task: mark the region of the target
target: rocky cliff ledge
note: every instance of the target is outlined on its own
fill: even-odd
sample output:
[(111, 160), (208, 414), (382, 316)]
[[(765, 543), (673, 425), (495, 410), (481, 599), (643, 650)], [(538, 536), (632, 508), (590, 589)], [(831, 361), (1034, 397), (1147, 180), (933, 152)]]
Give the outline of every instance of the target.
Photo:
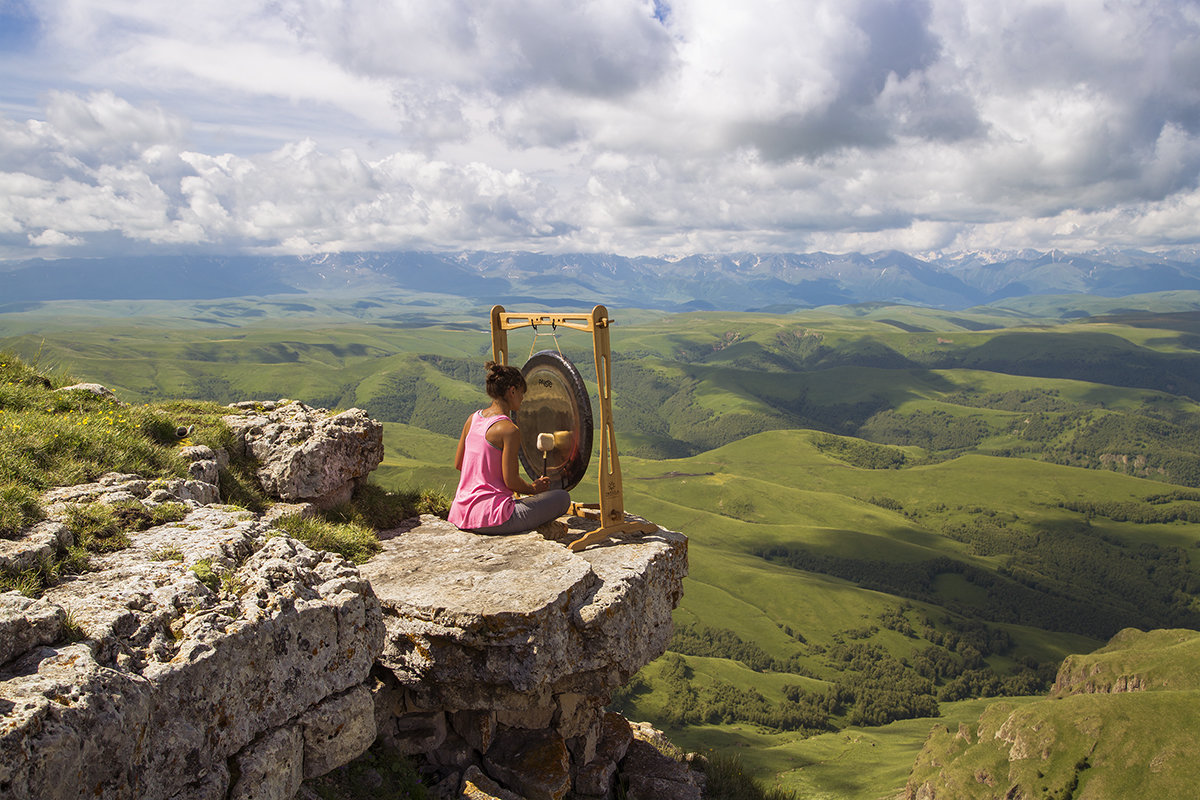
[[(700, 797), (686, 768), (658, 763), (623, 718), (603, 710), (617, 686), (666, 647), (687, 564), (685, 537), (668, 531), (624, 536), (576, 553), (537, 534), (480, 538), (428, 516), (386, 534), (382, 552), (361, 567), (283, 535), (266, 516), (220, 504), (215, 472), (228, 454), (194, 447), (189, 481), (161, 482), (112, 473), (87, 486), (57, 489), (45, 497), (50, 518), (0, 544), (0, 566), (18, 570), (71, 543), (62, 515), (74, 504), (184, 504), (187, 515), (144, 531), (128, 531), (130, 546), (94, 559), (91, 571), (62, 581), (35, 600), (13, 592), (0, 594), (0, 798), (162, 798), (166, 800), (289, 799), (308, 792), (301, 783), (348, 763), (375, 742), (421, 760), (438, 778), (437, 796), (488, 798), (612, 798), (620, 769), (630, 798)], [(254, 452), (263, 468), (260, 479), (280, 495), (325, 502), (345, 495), (381, 458), (371, 421), (359, 412), (333, 416), (283, 402), (275, 409), (257, 405), (238, 414), (238, 445)], [(304, 443), (320, 439), (341, 467), (323, 464)]]
[(680, 599), (687, 566), (686, 538), (670, 531), (614, 539), (576, 554), (536, 533), (509, 537), (484, 537), (462, 532), (438, 518), (423, 517), (419, 527), (386, 541), (382, 552), (361, 568), (383, 607), (386, 635), (377, 673), (377, 725), (384, 742), (400, 752), (426, 754), (431, 762), (447, 767), (452, 784), (469, 766), (481, 767), (492, 779), (532, 800), (564, 797), (569, 791), (580, 798), (611, 797), (614, 774), (631, 741), (627, 722), (603, 711), (613, 692), (637, 670), (664, 652), (672, 631), (671, 612)]
[(98, 559), (93, 570), (50, 589), (40, 600), (30, 601), (13, 592), (0, 595), (0, 630), (38, 629), (31, 648), (0, 668), (0, 798), (47, 800), (58, 798), (250, 798), (282, 796), (259, 791), (264, 781), (299, 787), (301, 778), (326, 771), (359, 755), (375, 739), (372, 698), (364, 683), (382, 646), (383, 625), (377, 600), (352, 563), (275, 534), (270, 525), (251, 513), (205, 505), (177, 522), (134, 534), (131, 547)]

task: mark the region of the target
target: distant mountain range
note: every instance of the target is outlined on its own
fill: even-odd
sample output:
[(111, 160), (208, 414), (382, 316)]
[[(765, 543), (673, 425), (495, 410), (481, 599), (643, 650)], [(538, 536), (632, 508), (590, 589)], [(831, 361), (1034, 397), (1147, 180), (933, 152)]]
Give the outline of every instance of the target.
[(1128, 249), (1082, 252), (977, 252), (924, 260), (896, 251), (849, 253), (696, 255), (680, 258), (627, 257), (604, 254), (547, 255), (523, 252), (403, 252), (326, 254), (318, 256), (184, 256), (77, 258), (0, 263), (0, 313), (51, 300), (196, 299), (287, 294), (357, 294), (380, 297), (406, 293), (444, 295), (488, 302), (596, 302), (668, 310), (751, 310), (782, 311), (833, 304), (891, 302), (958, 310), (1029, 295), (1088, 294), (1111, 297), (1171, 290), (1200, 290), (1200, 249), (1156, 253)]

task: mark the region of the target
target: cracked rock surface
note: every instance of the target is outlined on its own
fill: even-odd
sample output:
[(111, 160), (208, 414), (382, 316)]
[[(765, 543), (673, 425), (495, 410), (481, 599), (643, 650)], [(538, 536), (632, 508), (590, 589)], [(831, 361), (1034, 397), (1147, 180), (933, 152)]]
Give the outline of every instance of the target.
[[(94, 570), (67, 580), (25, 605), (5, 594), (0, 608), (35, 619), (43, 629), (69, 618), (79, 641), (66, 642), (46, 632), (26, 651), (0, 667), (0, 783), (5, 797), (50, 799), (87, 796), (121, 798), (226, 796), (231, 775), (225, 764), (247, 747), (290, 728), (304, 734), (325, 703), (352, 710), (353, 736), (336, 741), (330, 735), (293, 758), (310, 759), (313, 769), (331, 768), (356, 756), (374, 739), (374, 712), (362, 686), (382, 645), (382, 622), (375, 597), (352, 563), (279, 535), (253, 513), (209, 505), (193, 511), (182, 520), (133, 534), (130, 548), (92, 559)], [(298, 763), (275, 766), (285, 776), (304, 768)], [(357, 690), (356, 702), (347, 706), (346, 691)]]
[(383, 459), (383, 426), (357, 407), (332, 416), (324, 409), (315, 409), (297, 401), (264, 404), (241, 403), (234, 406), (237, 412), (223, 418), (236, 436), (235, 450), (254, 457), (258, 463), (257, 476), (264, 489), (271, 495), (290, 502), (307, 501), (324, 508), (334, 506), (349, 499), (354, 489)]
[(376, 721), (381, 741), (396, 752), (422, 754), (464, 796), (483, 797), (481, 786), (494, 782), (506, 796), (558, 800), (563, 797), (611, 799), (630, 736), (628, 722), (604, 711), (614, 691), (644, 665), (665, 652), (672, 631), (671, 612), (679, 602), (687, 566), (687, 538), (662, 528), (651, 534), (623, 534), (576, 553), (535, 533), (495, 538), (464, 532), (435, 517), (423, 516), (417, 526), (383, 542), (383, 550), (360, 568), (381, 602), (387, 633), (375, 676)]
[(663, 653), (672, 631), (671, 612), (682, 595), (682, 581), (687, 569), (686, 537), (670, 531), (613, 539), (576, 554), (536, 533), (492, 538), (464, 532), (437, 517), (423, 516), (419, 527), (383, 543), (383, 550), (360, 568), (383, 606), (387, 636), (380, 660), (415, 697), (424, 697), (430, 707), (464, 709), (527, 707), (532, 697), (586, 688), (593, 695), (616, 689), (641, 667)]

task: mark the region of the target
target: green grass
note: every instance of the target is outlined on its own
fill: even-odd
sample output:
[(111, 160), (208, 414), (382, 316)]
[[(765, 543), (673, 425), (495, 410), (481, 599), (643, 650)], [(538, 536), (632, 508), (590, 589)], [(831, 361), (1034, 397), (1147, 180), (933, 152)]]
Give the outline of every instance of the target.
[[(627, 508), (689, 535), (691, 568), (676, 621), (731, 629), (777, 658), (800, 656), (800, 663), (827, 681), (838, 677), (823, 660), (783, 632), (784, 625), (802, 633), (809, 643), (826, 643), (845, 631), (879, 624), (879, 615), (898, 603), (894, 596), (864, 590), (848, 581), (767, 563), (746, 552), (766, 542), (802, 544), (845, 558), (882, 556), (899, 563), (940, 552), (991, 569), (1004, 560), (980, 555), (941, 533), (942, 526), (997, 508), (1042, 527), (1077, 516), (1056, 507), (1058, 497), (1147, 497), (1166, 488), (1137, 478), (1025, 461), (970, 456), (939, 464), (899, 470), (867, 470), (847, 465), (818, 451), (809, 432), (765, 433), (692, 458), (665, 462), (625, 459)], [(880, 797), (899, 790), (930, 726), (929, 720), (910, 720), (875, 729), (825, 734), (809, 740), (744, 724), (677, 728), (670, 734), (688, 749), (705, 746), (740, 754), (751, 773), (814, 797)], [(1071, 652), (1089, 652), (1100, 644), (1095, 638), (995, 622), (1015, 640), (1011, 656), (995, 661), (1001, 670), (1012, 668), (1015, 658), (1055, 663)], [(755, 673), (728, 660), (686, 657), (697, 687), (720, 680), (777, 699), (784, 684), (805, 681), (803, 676)], [(1187, 525), (1124, 525), (1093, 520), (1103, 534), (1136, 543), (1174, 546), (1194, 540), (1197, 528)], [(881, 629), (868, 639), (898, 657), (909, 658), (928, 643)], [(635, 699), (631, 712), (655, 719), (662, 700), (653, 664), (643, 677), (652, 689)], [(977, 596), (978, 588), (953, 575), (936, 583), (937, 594), (946, 605)], [(750, 521), (728, 515), (726, 510), (739, 495), (755, 500)], [(900, 514), (857, 499), (885, 495), (902, 499), (907, 514)], [(988, 699), (941, 704), (943, 716), (960, 707), (971, 709), (976, 717)], [(810, 741), (833, 749), (804, 770), (790, 765), (817, 758)], [(946, 611), (938, 605), (914, 601), (914, 609), (937, 618)], [(883, 730), (894, 744), (884, 747)], [(871, 760), (871, 769), (854, 761)]]
[[(212, 401), (172, 400), (132, 407), (82, 391), (55, 393), (52, 387), (74, 382), (63, 374), (42, 374), (13, 353), (0, 353), (0, 537), (11, 537), (43, 517), (37, 493), (50, 487), (84, 482), (110, 471), (132, 473), (148, 479), (185, 477), (185, 464), (179, 453), (180, 447), (198, 444), (229, 449), (234, 437), (221, 418), (230, 411)], [(403, 520), (421, 513), (446, 514), (449, 502), (444, 492), (428, 489), (395, 492), (367, 483), (348, 504), (326, 511), (319, 519), (284, 518), (277, 526), (315, 548), (337, 552), (360, 564), (380, 549), (376, 531), (396, 527)], [(60, 552), (38, 568), (18, 574), (0, 574), (0, 588), (12, 588), (34, 596), (66, 575), (88, 568), (88, 554), (105, 554), (130, 546), (129, 533), (183, 518), (188, 510), (183, 504), (165, 503), (150, 508), (136, 501), (116, 505), (76, 504), (66, 507), (63, 520), (74, 536), (76, 547)], [(260, 512), (270, 504), (253, 474), (253, 464), (237, 459), (219, 474), (224, 500)], [(206, 562), (193, 567), (199, 577), (216, 591), (222, 579)], [(116, 347), (93, 343), (82, 346), (91, 351), (111, 352)], [(190, 431), (181, 440), (178, 429)]]
[[(215, 403), (176, 401), (150, 406), (129, 406), (80, 390), (59, 393), (53, 389), (75, 382), (60, 373), (41, 374), (11, 352), (0, 352), (0, 536), (9, 536), (41, 517), (34, 494), (52, 487), (87, 482), (106, 472), (134, 473), (149, 478), (186, 476), (186, 464), (178, 453), (180, 444), (227, 445), (232, 435), (220, 418), (228, 411)], [(192, 438), (181, 441), (175, 432), (178, 427), (192, 427)]]
[[(1064, 323), (993, 308), (957, 313), (874, 305), (843, 309), (817, 309), (789, 315), (706, 313), (675, 315), (627, 313), (614, 332), (615, 406), (627, 452), (657, 457), (694, 454), (763, 430), (810, 427), (861, 437), (881, 428), (866, 425), (879, 410), (893, 410), (904, 418), (944, 411), (957, 419), (976, 420), (988, 430), (983, 441), (970, 440), (979, 450), (1062, 460), (1072, 458), (1073, 439), (1034, 443), (1014, 434), (1024, 420), (1020, 410), (1004, 411), (960, 405), (953, 396), (966, 388), (986, 393), (1040, 389), (1058, 393), (1075, 408), (1137, 413), (1153, 399), (1157, 413), (1200, 415), (1200, 406), (1163, 392), (1173, 384), (1197, 387), (1194, 353), (1175, 321), (1160, 329), (1137, 319), (1134, 324), (1081, 320)], [(460, 410), (483, 400), (477, 382), (465, 378), (487, 356), (486, 313), (395, 308), (387, 313), (420, 313), (425, 327), (369, 321), (350, 302), (310, 299), (304, 304), (241, 300), (218, 312), (213, 303), (195, 302), (192, 320), (145, 319), (137, 328), (118, 318), (91, 320), (96, 329), (86, 343), (70, 328), (87, 322), (65, 317), (57, 326), (42, 324), (42, 337), (17, 336), (8, 342), (26, 355), (39, 351), (46, 361), (108, 384), (133, 401), (183, 397), (220, 401), (288, 395), (318, 406), (366, 408), (378, 418), (456, 437)], [(452, 485), (454, 477), (440, 464), (424, 483), (413, 465), (385, 465), (389, 485), (416, 487)], [(559, 337), (587, 375), (592, 372), (586, 336)], [(0, 332), (20, 333), (23, 319), (42, 318), (41, 311), (0, 317)], [(1200, 480), (1200, 462), (1188, 472), (1171, 464), (1183, 482)], [(513, 332), (513, 357), (523, 355), (527, 332)], [(395, 401), (405, 392), (418, 392), (416, 403)], [(814, 342), (808, 351), (791, 344), (800, 340)], [(112, 313), (127, 311), (131, 304), (113, 304)], [(883, 435), (905, 435), (902, 426)], [(309, 312), (288, 310), (307, 303)]]
[(88, 570), (91, 566), (89, 549), (78, 545), (61, 549), (50, 557), (42, 559), (35, 567), (19, 572), (6, 568), (0, 568), (0, 592), (15, 590), (28, 597), (39, 598), (46, 589), (58, 583), (66, 576), (79, 574)]
[(421, 514), (430, 514), (444, 518), (448, 514), (451, 498), (443, 493), (431, 490), (412, 490), (390, 491), (373, 482), (369, 482), (357, 488), (351, 501), (320, 512), (325, 521), (336, 524), (343, 523), (372, 531), (388, 530), (399, 526), (401, 522)]
[(0, 484), (0, 538), (14, 537), (21, 529), (28, 525), (40, 520), (42, 513), (37, 494), (32, 488), (14, 483)]
[(459, 473), (452, 465), (458, 437), (435, 433), (408, 424), (384, 422), (384, 460), (373, 475), (374, 480), (394, 491), (422, 491), (427, 489), (452, 496), (457, 488)]
[(356, 563), (363, 563), (380, 550), (379, 541), (374, 530), (356, 522), (333, 523), (321, 518), (303, 518), (297, 515), (284, 516), (275, 522), (275, 527), (292, 537), (301, 541), (314, 549), (335, 552)]
[[(881, 800), (894, 798), (908, 779), (910, 770), (931, 730), (945, 728), (956, 733), (959, 723), (970, 724), (987, 708), (998, 701), (990, 700), (970, 700), (941, 704), (941, 715), (937, 720), (920, 719), (899, 721), (877, 728), (852, 728), (811, 738), (785, 747), (779, 755), (793, 760), (791, 767), (779, 775), (779, 783), (812, 800)], [(1039, 699), (1030, 696), (1000, 700), (1012, 707), (1022, 707)]]
[[(10, 352), (0, 352), (0, 537), (11, 538), (44, 517), (37, 494), (48, 487), (88, 481), (107, 471), (137, 472), (149, 477), (176, 477), (184, 475), (184, 463), (175, 450), (174, 426), (163, 411), (141, 407), (127, 407), (84, 391), (54, 392), (54, 387), (72, 383), (63, 375), (42, 373)], [(180, 518), (187, 508), (179, 504), (165, 504), (150, 511), (136, 502), (113, 507), (94, 504), (73, 505), (65, 513), (65, 520), (77, 543), (56, 553), (35, 568), (15, 575), (10, 569), (0, 575), (0, 588), (17, 590), (34, 597), (64, 576), (88, 569), (89, 555), (119, 550), (129, 545), (128, 531)], [(210, 417), (200, 429), (212, 432), (224, 426)]]
[(69, 506), (64, 515), (66, 525), (74, 536), (76, 542), (91, 552), (104, 553), (123, 549), (129, 546), (130, 540), (113, 507), (97, 503), (91, 504)]
[(194, 564), (190, 568), (198, 580), (212, 591), (215, 592), (219, 591), (221, 577), (219, 572), (214, 569), (211, 558), (205, 558), (199, 560)]
[(58, 583), (63, 577), (87, 571), (91, 566), (90, 556), (122, 550), (130, 545), (129, 531), (136, 531), (182, 519), (188, 511), (187, 506), (179, 503), (165, 503), (149, 508), (136, 501), (111, 505), (96, 503), (68, 505), (62, 516), (63, 522), (71, 533), (75, 543), (71, 547), (61, 548), (49, 558), (45, 558), (36, 568), (17, 573), (6, 569), (0, 570), (0, 591), (15, 590), (32, 597), (40, 596), (45, 589)]
[(1200, 634), (1191, 630), (1167, 629), (1144, 632), (1127, 628), (1102, 647), (1090, 653), (1070, 656), (1064, 663), (1056, 695), (1079, 691), (1086, 686), (1109, 688), (1126, 679), (1136, 676), (1144, 690), (1157, 691), (1200, 690), (1200, 673), (1195, 669), (1200, 657)]
[(714, 800), (798, 800), (798, 795), (794, 792), (778, 788), (765, 788), (761, 783), (748, 773), (737, 755), (712, 753), (702, 767), (706, 778), (705, 796)]

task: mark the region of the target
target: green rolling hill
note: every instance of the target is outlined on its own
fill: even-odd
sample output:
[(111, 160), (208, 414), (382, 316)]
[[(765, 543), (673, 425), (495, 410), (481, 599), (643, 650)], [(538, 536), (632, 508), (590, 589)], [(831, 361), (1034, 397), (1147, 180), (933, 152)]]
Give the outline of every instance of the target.
[(1200, 777), (1200, 766), (1190, 751), (1200, 706), (1200, 684), (1195, 666), (1200, 658), (1200, 634), (1193, 630), (1125, 631), (1094, 653), (1066, 659), (1051, 696), (1015, 705), (1002, 701), (987, 707), (979, 717), (951, 727), (936, 726), (922, 748), (907, 784), (905, 797), (951, 798), (1038, 797), (1193, 797)]
[[(1182, 560), (1180, 592), (1190, 594), (1182, 613), (1194, 613), (1196, 527), (1187, 523), (1135, 524), (1094, 517), (1075, 554), (1029, 548), (992, 552), (948, 535), (964, 518), (1001, 516), (1008, 523), (996, 531), (996, 538), (1048, 537), (1084, 521), (1083, 515), (1059, 508), (1057, 497), (1127, 498), (1138, 503), (1172, 488), (1135, 478), (1054, 465), (975, 456), (905, 470), (865, 470), (834, 461), (811, 445), (818, 435), (801, 431), (756, 436), (684, 461), (629, 461), (628, 505), (655, 520), (678, 520), (691, 539), (692, 572), (676, 622), (711, 630), (726, 630), (759, 646), (774, 664), (758, 674), (744, 664), (754, 659), (727, 647), (724, 659), (683, 654), (695, 687), (720, 682), (785, 706), (784, 684), (818, 693), (856, 678), (853, 648), (875, 664), (889, 657), (906, 664), (895, 676), (936, 675), (932, 663), (977, 666), (923, 688), (940, 699), (1045, 689), (1036, 679), (1005, 689), (1003, 679), (1028, 670), (1027, 664), (1057, 664), (1066, 654), (1091, 651), (1113, 632), (1109, 626), (1143, 611), (1132, 599), (1140, 592), (1157, 592), (1162, 573), (1152, 555), (1167, 552)], [(697, 697), (695, 717), (678, 714), (689, 696), (660, 673), (650, 670), (626, 702), (628, 712), (667, 722), (675, 736), (688, 745), (744, 748), (748, 762), (793, 788), (821, 792), (859, 772), (856, 767), (841, 776), (788, 764), (809, 764), (816, 741), (848, 743), (850, 734), (807, 737), (808, 732), (771, 731), (749, 719), (724, 718), (716, 698)], [(868, 568), (857, 581), (844, 577), (854, 565), (917, 565), (942, 558), (974, 569), (941, 573), (918, 593), (903, 584), (866, 588), (879, 577)], [(1015, 554), (1045, 589), (1026, 598), (1031, 607), (996, 605), (982, 585), (1011, 569)], [(1001, 646), (981, 656), (964, 646), (949, 646), (944, 634), (979, 632), (966, 622), (984, 623)], [(929, 726), (912, 721), (897, 724), (916, 736), (890, 751), (900, 760), (879, 772), (903, 776)], [(756, 555), (781, 544), (829, 558), (796, 570)], [(1099, 590), (1089, 581), (1080, 582), (1062, 560), (1075, 559), (1112, 581)], [(858, 498), (879, 497), (882, 492), (907, 499), (908, 516)], [(844, 797), (879, 797), (888, 786), (869, 782)], [(854, 707), (847, 704), (827, 724), (838, 728), (853, 719)], [(1080, 607), (1086, 598), (1105, 607), (1090, 617)], [(1130, 551), (1150, 558), (1128, 573)], [(955, 702), (939, 702), (942, 716), (954, 717)], [(1048, 610), (1069, 607), (1077, 613), (1054, 619)], [(1140, 624), (1153, 628), (1168, 623), (1142, 616)], [(855, 736), (878, 736), (857, 726)]]
[[(614, 402), (628, 510), (689, 535), (692, 563), (671, 652), (642, 672), (617, 700), (626, 713), (662, 724), (684, 747), (738, 752), (755, 775), (808, 797), (893, 798), (934, 759), (988, 760), (999, 786), (1001, 764), (954, 739), (960, 723), (973, 733), (1013, 714), (1036, 715), (1064, 657), (1094, 652), (1122, 629), (1200, 628), (1200, 318), (1191, 293), (1142, 299), (1046, 298), (956, 312), (871, 304), (776, 314), (706, 312), (675, 314), (614, 310)], [(385, 422), (386, 458), (373, 480), (387, 487), (452, 492), (458, 475), (449, 465), (463, 416), (483, 403), (481, 363), (490, 355), (485, 309), (441, 305), (243, 298), (225, 303), (93, 303), (0, 315), (0, 348), (107, 385), (132, 402), (178, 397), (220, 401), (287, 396), (328, 407), (362, 406)], [(593, 373), (587, 336), (564, 332), (557, 342), (587, 377)], [(1045, 787), (1057, 792), (1074, 776), (1072, 760)], [(578, 500), (596, 499), (590, 476), (574, 493)], [(532, 342), (512, 339), (519, 361)]]

